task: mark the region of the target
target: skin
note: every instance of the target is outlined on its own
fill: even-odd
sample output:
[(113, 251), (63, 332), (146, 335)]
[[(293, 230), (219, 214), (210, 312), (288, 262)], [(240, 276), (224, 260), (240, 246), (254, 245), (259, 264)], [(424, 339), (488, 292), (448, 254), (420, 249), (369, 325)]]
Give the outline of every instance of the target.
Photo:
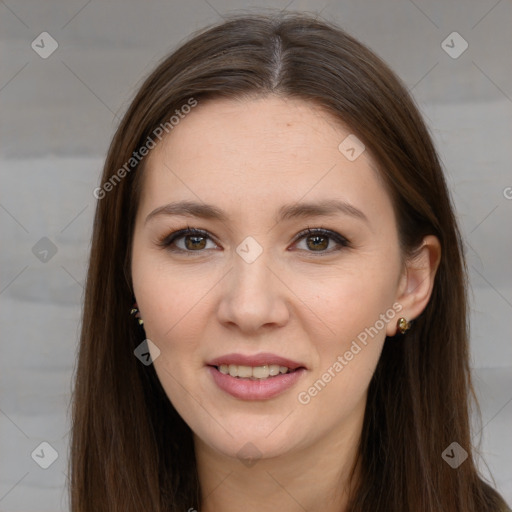
[[(156, 372), (171, 402), (193, 431), (203, 500), (203, 511), (338, 511), (346, 508), (348, 474), (354, 464), (363, 421), (367, 389), (387, 336), (395, 336), (397, 318), (415, 319), (428, 304), (440, 255), (439, 241), (431, 235), (425, 238), (419, 256), (402, 264), (393, 206), (367, 150), (351, 162), (337, 148), (351, 131), (317, 108), (303, 101), (269, 96), (250, 100), (216, 100), (197, 105), (149, 155), (135, 227), (132, 254), (132, 274), (135, 294), (148, 338), (162, 351), (154, 363)], [(215, 357), (232, 352), (247, 354), (270, 352), (301, 362), (307, 369), (296, 385), (273, 399), (254, 401), (239, 400), (217, 388), (205, 364)], [(359, 334), (376, 323), (395, 303), (402, 308), (361, 349), (308, 404), (299, 403), (298, 394), (305, 391), (344, 355)], [(300, 202), (324, 202), (330, 199), (345, 200), (365, 214), (367, 221), (342, 213), (274, 221), (279, 207)], [(225, 211), (227, 221), (162, 214), (147, 216), (156, 209), (178, 199), (210, 203)], [(173, 252), (157, 243), (169, 234), (187, 226), (207, 231), (211, 238), (199, 239), (199, 249), (185, 237), (175, 241), (174, 246), (192, 254)], [(341, 247), (331, 238), (322, 238), (319, 250), (308, 235), (297, 241), (294, 236), (307, 228), (326, 228), (350, 240), (350, 247)], [(254, 262), (248, 264), (235, 250), (250, 235), (264, 250)], [(246, 466), (237, 454), (248, 442), (258, 449), (255, 464)]]

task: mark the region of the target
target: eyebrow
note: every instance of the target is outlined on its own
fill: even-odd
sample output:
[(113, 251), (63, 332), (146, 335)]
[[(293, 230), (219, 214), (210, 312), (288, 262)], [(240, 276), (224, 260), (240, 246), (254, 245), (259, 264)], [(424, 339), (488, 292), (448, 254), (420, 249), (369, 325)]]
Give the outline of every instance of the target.
[[(333, 199), (323, 201), (320, 203), (311, 203), (311, 202), (291, 204), (282, 206), (278, 211), (276, 218), (276, 222), (280, 222), (294, 218), (300, 218), (316, 216), (330, 216), (337, 213), (341, 213), (363, 221), (369, 223), (368, 219), (364, 213), (353, 205), (343, 201)], [(229, 218), (225, 212), (214, 205), (189, 201), (181, 201), (170, 203), (157, 208), (150, 213), (146, 218), (145, 223), (160, 215), (174, 215), (216, 220), (223, 222), (227, 222)]]

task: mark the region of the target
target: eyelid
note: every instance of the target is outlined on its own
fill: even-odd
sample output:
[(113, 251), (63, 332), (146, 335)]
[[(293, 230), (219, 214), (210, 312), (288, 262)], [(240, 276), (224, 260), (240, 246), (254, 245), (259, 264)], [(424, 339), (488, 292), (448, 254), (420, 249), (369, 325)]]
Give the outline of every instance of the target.
[(305, 236), (310, 235), (310, 236), (317, 235), (323, 235), (332, 239), (336, 241), (341, 244), (349, 245), (349, 240), (342, 235), (334, 231), (321, 227), (316, 228), (312, 228), (308, 227), (302, 231), (298, 233), (294, 239), (294, 243), (299, 240)]
[[(179, 239), (188, 235), (192, 236), (195, 235), (199, 235), (204, 237), (215, 242), (215, 238), (207, 231), (197, 228), (193, 228), (189, 226), (182, 229), (176, 230), (166, 235), (162, 238), (158, 240), (157, 244), (162, 247), (167, 248), (175, 241)], [(193, 251), (181, 251), (191, 253), (195, 251)], [(203, 252), (201, 251), (196, 251), (197, 252)]]
[[(295, 244), (307, 236), (321, 235), (333, 240), (339, 247), (325, 251), (304, 251), (309, 253), (321, 256), (331, 254), (342, 248), (352, 247), (350, 241), (342, 235), (334, 231), (322, 227), (312, 228), (308, 227), (297, 234), (294, 238), (292, 243)], [(158, 240), (157, 245), (167, 249), (172, 252), (186, 253), (188, 255), (205, 252), (205, 249), (194, 251), (188, 251), (178, 248), (171, 248), (172, 243), (186, 236), (191, 236), (198, 235), (212, 241), (218, 245), (215, 238), (207, 231), (199, 228), (195, 228), (188, 226), (186, 228), (180, 229), (173, 232)]]
[(322, 227), (315, 228), (311, 228), (308, 226), (307, 228), (296, 235), (293, 242), (295, 244), (299, 241), (308, 236), (312, 236), (317, 235), (324, 236), (334, 241), (338, 246), (336, 248), (324, 251), (306, 251), (307, 253), (312, 254), (319, 256), (327, 256), (332, 254), (344, 248), (351, 248), (352, 246), (350, 241), (345, 237), (339, 233), (329, 229)]

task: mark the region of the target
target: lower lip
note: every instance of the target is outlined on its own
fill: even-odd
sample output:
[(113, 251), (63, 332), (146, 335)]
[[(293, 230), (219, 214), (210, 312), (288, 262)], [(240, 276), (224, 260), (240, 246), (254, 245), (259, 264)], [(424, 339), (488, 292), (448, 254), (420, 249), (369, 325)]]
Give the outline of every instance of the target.
[(283, 374), (265, 379), (257, 380), (245, 379), (233, 377), (228, 374), (223, 374), (215, 367), (209, 366), (208, 368), (215, 382), (220, 389), (228, 393), (234, 397), (245, 400), (262, 400), (269, 399), (278, 395), (290, 388), (299, 380), (306, 370), (302, 368), (290, 373)]

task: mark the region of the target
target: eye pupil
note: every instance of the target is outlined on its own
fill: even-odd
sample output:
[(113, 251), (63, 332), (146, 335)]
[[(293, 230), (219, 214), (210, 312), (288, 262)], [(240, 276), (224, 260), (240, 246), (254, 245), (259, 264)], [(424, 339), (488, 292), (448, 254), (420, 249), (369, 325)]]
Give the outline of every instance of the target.
[[(324, 236), (314, 235), (309, 237), (308, 236), (308, 241), (313, 240), (315, 240), (310, 248), (315, 248), (326, 249), (328, 246), (328, 238)], [(323, 244), (322, 242), (318, 242), (318, 240), (323, 240)]]
[[(206, 237), (195, 235), (190, 235), (185, 237), (186, 243), (187, 248), (190, 249), (198, 249), (196, 248), (202, 249), (204, 248), (206, 243), (205, 238)], [(189, 241), (192, 241), (192, 245), (190, 247), (188, 244)], [(200, 241), (201, 239), (203, 243), (199, 242), (199, 246), (197, 241)]]

